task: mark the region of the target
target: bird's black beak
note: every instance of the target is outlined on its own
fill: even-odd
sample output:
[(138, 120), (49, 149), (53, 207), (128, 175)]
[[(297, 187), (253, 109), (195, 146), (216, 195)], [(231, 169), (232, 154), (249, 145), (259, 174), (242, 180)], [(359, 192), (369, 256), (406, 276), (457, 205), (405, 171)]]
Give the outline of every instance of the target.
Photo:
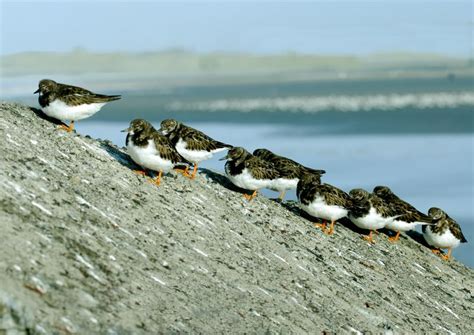
[(228, 155), (225, 156), (219, 159), (219, 161), (227, 160), (228, 159)]
[(39, 93), (40, 91), (39, 87), (34, 93), (35, 94)]
[(126, 128), (126, 129), (121, 130), (121, 132), (129, 132), (130, 128)]

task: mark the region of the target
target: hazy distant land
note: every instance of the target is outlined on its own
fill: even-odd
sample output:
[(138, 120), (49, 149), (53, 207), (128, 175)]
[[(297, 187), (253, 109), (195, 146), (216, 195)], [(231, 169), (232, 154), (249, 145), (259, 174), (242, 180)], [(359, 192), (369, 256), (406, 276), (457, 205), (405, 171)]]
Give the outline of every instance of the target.
[(158, 52), (136, 53), (92, 53), (79, 49), (66, 53), (32, 52), (1, 56), (0, 63), (3, 91), (12, 82), (18, 81), (20, 77), (42, 77), (69, 78), (74, 76), (84, 81), (106, 84), (111, 88), (138, 89), (160, 87), (172, 87), (184, 85), (204, 85), (263, 82), (272, 82), (308, 80), (381, 78), (446, 77), (474, 76), (473, 60), (430, 54), (396, 53), (383, 53), (364, 56), (324, 55), (316, 55), (289, 53), (273, 55), (267, 55), (219, 52), (203, 54), (176, 49)]

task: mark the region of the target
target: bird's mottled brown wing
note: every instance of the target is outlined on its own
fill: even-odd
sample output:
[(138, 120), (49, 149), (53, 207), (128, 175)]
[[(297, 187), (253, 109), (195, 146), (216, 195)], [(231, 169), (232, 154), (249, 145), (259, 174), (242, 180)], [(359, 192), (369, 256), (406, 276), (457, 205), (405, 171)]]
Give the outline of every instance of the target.
[(83, 88), (75, 86), (62, 84), (58, 84), (57, 94), (55, 95), (69, 105), (74, 106), (83, 104), (100, 103), (104, 103), (120, 99), (120, 95), (107, 95), (97, 94)]
[(396, 212), (391, 208), (389, 204), (387, 204), (384, 200), (373, 194), (372, 194), (370, 198), (370, 202), (373, 207), (374, 207), (379, 214), (386, 218), (396, 216)]
[(350, 196), (345, 192), (339, 189), (338, 188), (328, 184), (322, 184), (320, 189), (321, 189), (320, 193), (324, 196), (325, 200), (328, 205), (335, 205), (340, 206), (346, 208), (350, 208), (352, 203), (352, 200)]
[(451, 233), (458, 239), (462, 242), (467, 242), (466, 238), (465, 237), (463, 234), (460, 226), (455, 220), (448, 216), (446, 220), (448, 220), (448, 225)]
[(182, 138), (187, 144), (187, 149), (192, 150), (201, 151), (211, 151), (222, 148), (229, 148), (233, 146), (215, 140), (210, 137), (202, 132), (193, 128), (183, 125), (180, 126), (178, 137)]
[(393, 194), (392, 200), (388, 201), (389, 205), (394, 213), (399, 216), (398, 219), (409, 223), (417, 221), (422, 222), (431, 223), (432, 219), (431, 217), (418, 211), (415, 207)]
[(254, 156), (250, 157), (244, 162), (245, 166), (251, 173), (254, 178), (262, 180), (263, 179), (275, 179), (279, 177), (279, 173), (278, 172), (271, 163), (264, 161), (257, 157)]
[(318, 174), (320, 175), (326, 172), (323, 170), (317, 170), (303, 166), (303, 165), (289, 158), (275, 154), (268, 150), (260, 151), (258, 157), (259, 157), (274, 164), (277, 169), (286, 177), (291, 178), (296, 178), (300, 177), (303, 172)]
[(294, 178), (300, 178), (301, 176), (301, 167), (296, 164), (294, 164), (285, 160), (274, 160), (273, 163), (276, 169), (278, 170), (282, 177), (293, 179)]
[(411, 205), (407, 203), (400, 199), (397, 205), (399, 209), (399, 213), (402, 214), (399, 218), (401, 220), (405, 221), (409, 223), (418, 221), (419, 222), (423, 222), (430, 223), (434, 220), (431, 217), (420, 212), (415, 208)]
[(180, 163), (190, 163), (181, 156), (179, 154), (169, 140), (169, 139), (155, 132), (152, 136), (157, 150), (161, 158), (168, 160), (175, 164)]

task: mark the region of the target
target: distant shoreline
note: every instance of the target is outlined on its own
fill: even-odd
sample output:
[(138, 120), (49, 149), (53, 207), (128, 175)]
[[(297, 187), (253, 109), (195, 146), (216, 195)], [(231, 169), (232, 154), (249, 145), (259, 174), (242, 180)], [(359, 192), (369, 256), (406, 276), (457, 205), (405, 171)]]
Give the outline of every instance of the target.
[(265, 77), (269, 76), (301, 78), (338, 78), (377, 77), (381, 76), (394, 77), (415, 74), (420, 75), (434, 73), (461, 75), (469, 73), (474, 75), (473, 59), (431, 54), (401, 52), (397, 53), (381, 53), (362, 56), (302, 54), (292, 53), (272, 54), (218, 53), (197, 53), (179, 50), (142, 53), (91, 53), (81, 49), (64, 53), (42, 52), (30, 52), (0, 56), (1, 75), (9, 77), (46, 74), (56, 75), (109, 74), (133, 75), (141, 77), (191, 77), (195, 76), (220, 77)]

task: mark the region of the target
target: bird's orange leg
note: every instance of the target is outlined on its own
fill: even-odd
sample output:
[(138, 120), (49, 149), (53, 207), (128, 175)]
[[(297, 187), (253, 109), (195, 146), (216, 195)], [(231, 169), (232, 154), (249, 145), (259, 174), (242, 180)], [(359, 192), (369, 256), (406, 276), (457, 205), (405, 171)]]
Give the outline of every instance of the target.
[(330, 226), (328, 230), (324, 230), (324, 233), (328, 235), (332, 235), (334, 232), (334, 228), (335, 222), (336, 221), (332, 220)]
[(391, 242), (393, 242), (393, 243), (398, 241), (399, 240), (400, 232), (401, 231), (397, 231), (396, 235), (392, 237), (390, 237), (387, 239)]
[(315, 222), (314, 227), (319, 228), (321, 228), (323, 231), (324, 233), (326, 230), (326, 224), (327, 226), (326, 220), (322, 220), (324, 221), (321, 223), (316, 223)]
[(138, 175), (145, 176), (147, 175), (147, 172), (144, 170), (132, 170), (132, 172)]
[(149, 181), (157, 186), (159, 186), (161, 182), (162, 173), (161, 169), (158, 174), (155, 178), (149, 180)]
[(440, 256), (442, 257), (441, 258), (445, 260), (446, 261), (448, 261), (450, 259), (452, 250), (451, 248), (448, 248), (448, 252), (445, 256), (444, 254)]
[(255, 190), (251, 195), (244, 193), (243, 196), (249, 201), (253, 200), (257, 195), (258, 194), (258, 190)]
[(190, 179), (194, 179), (197, 173), (198, 168), (198, 164), (194, 164), (193, 171), (192, 175), (191, 173), (190, 175), (187, 169), (185, 173), (183, 174)]
[(175, 171), (184, 175), (185, 176), (189, 176), (189, 171), (188, 173), (189, 168), (187, 165), (184, 169), (180, 168), (174, 168), (174, 172)]
[(59, 129), (60, 129), (64, 130), (68, 132), (72, 132), (74, 129), (74, 121), (71, 121), (70, 125), (68, 126), (64, 124), (59, 125), (58, 128)]
[(281, 201), (283, 201), (284, 197), (285, 197), (286, 191), (285, 190), (281, 192), (278, 199)]
[(430, 250), (435, 254), (438, 255), (442, 254), (441, 250), (437, 248), (434, 248)]
[(369, 234), (369, 235), (363, 237), (364, 239), (370, 243), (375, 243), (375, 241), (373, 239), (373, 231), (371, 230)]

